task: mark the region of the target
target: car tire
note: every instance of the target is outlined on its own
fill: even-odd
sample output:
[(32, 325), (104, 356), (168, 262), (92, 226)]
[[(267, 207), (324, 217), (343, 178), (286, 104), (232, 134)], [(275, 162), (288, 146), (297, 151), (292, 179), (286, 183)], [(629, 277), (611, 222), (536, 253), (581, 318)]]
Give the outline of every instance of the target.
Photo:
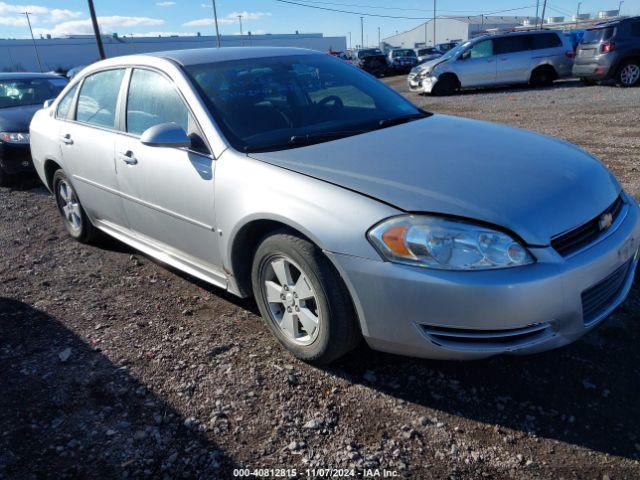
[(54, 173), (52, 180), (52, 186), (58, 209), (66, 229), (70, 236), (81, 243), (91, 243), (97, 240), (100, 236), (100, 231), (91, 223), (84, 210), (71, 183), (61, 168)]
[(584, 86), (593, 86), (597, 84), (597, 81), (585, 77), (581, 77), (580, 80)]
[(624, 88), (637, 86), (640, 82), (640, 60), (631, 60), (623, 63), (619, 68), (616, 76), (617, 84)]
[(533, 70), (531, 74), (530, 81), (530, 85), (537, 87), (543, 87), (552, 85), (557, 76), (553, 67), (547, 67), (539, 67)]
[(11, 181), (10, 175), (3, 171), (1, 167), (0, 168), (0, 187), (6, 187), (10, 185), (10, 179)]
[(438, 96), (446, 96), (451, 95), (457, 92), (459, 88), (459, 83), (457, 78), (450, 74), (441, 76), (433, 87), (432, 94)]
[(330, 363), (356, 347), (361, 337), (353, 306), (345, 285), (338, 273), (323, 252), (311, 242), (286, 230), (280, 230), (266, 237), (259, 245), (254, 256), (252, 268), (252, 288), (261, 314), (268, 327), (281, 344), (296, 357), (306, 362), (320, 365)]

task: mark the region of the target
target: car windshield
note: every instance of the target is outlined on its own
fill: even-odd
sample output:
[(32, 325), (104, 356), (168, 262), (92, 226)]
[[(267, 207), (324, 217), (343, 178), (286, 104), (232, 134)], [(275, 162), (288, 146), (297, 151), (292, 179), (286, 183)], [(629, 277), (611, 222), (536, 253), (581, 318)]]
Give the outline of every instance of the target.
[(583, 44), (589, 44), (598, 43), (609, 39), (613, 36), (614, 32), (614, 27), (609, 27), (605, 28), (602, 28), (587, 30), (585, 32), (580, 43)]
[(392, 51), (392, 56), (393, 58), (402, 57), (414, 57), (416, 56), (415, 51), (414, 51), (410, 49), (399, 49), (401, 50), (396, 50)]
[(428, 115), (378, 80), (346, 63), (327, 55), (295, 55), (245, 59), (184, 67), (197, 86), (228, 139), (236, 149), (249, 152), (279, 150), (363, 133)]
[(63, 78), (36, 78), (32, 79), (22, 79), (0, 80), (0, 108), (6, 108), (41, 104), (46, 100), (54, 98), (58, 95), (67, 84), (67, 80)]
[(465, 50), (470, 46), (471, 46), (471, 42), (465, 42), (467, 43), (461, 44), (447, 51), (441, 58), (443, 60), (447, 60), (456, 56), (460, 53)]

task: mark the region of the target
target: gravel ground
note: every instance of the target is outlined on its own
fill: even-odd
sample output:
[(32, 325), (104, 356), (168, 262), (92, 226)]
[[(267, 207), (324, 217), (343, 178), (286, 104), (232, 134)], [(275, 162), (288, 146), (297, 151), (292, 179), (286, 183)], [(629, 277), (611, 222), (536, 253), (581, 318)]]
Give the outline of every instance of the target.
[[(311, 468), (354, 468), (357, 475), (385, 468), (401, 478), (633, 479), (640, 477), (640, 343), (638, 285), (614, 316), (582, 340), (564, 349), (524, 358), (507, 356), (469, 363), (424, 361), (373, 352), (364, 346), (329, 368), (313, 368), (292, 358), (273, 341), (251, 301), (241, 301), (168, 268), (112, 240), (97, 247), (77, 244), (65, 235), (50, 195), (34, 180), (26, 180), (0, 193), (0, 477), (24, 480), (32, 478), (231, 478), (234, 468), (295, 468), (301, 477)], [(448, 98), (409, 97), (429, 110), (507, 123), (566, 138), (602, 157), (629, 190), (639, 197), (640, 91), (603, 87), (580, 87), (572, 81), (544, 90), (513, 89), (470, 93)], [(385, 80), (403, 91), (402, 77)]]

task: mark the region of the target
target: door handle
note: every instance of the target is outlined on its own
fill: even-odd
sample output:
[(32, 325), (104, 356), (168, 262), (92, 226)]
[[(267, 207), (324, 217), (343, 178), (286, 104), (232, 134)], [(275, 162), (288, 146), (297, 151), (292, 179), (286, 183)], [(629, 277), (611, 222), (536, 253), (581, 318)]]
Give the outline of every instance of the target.
[(73, 143), (73, 141), (70, 134), (60, 135), (60, 140), (63, 144), (68, 145), (72, 145)]
[(125, 163), (129, 165), (135, 165), (139, 162), (138, 161), (135, 157), (132, 151), (125, 151), (127, 152), (122, 152), (118, 153), (118, 158)]

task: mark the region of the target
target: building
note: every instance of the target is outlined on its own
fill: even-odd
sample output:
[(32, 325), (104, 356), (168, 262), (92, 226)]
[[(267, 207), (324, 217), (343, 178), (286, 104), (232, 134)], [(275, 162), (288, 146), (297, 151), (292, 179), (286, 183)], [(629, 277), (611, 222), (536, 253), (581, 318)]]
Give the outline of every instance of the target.
[[(67, 70), (76, 66), (86, 65), (97, 61), (99, 57), (95, 39), (93, 35), (78, 35), (65, 38), (48, 38), (35, 40), (44, 71)], [(215, 36), (129, 37), (120, 37), (116, 35), (102, 35), (106, 57), (112, 57), (131, 54), (181, 49), (216, 47), (217, 43)], [(280, 46), (305, 48), (321, 51), (335, 50), (340, 51), (347, 50), (346, 37), (324, 37), (322, 33), (297, 34), (233, 35), (221, 36), (221, 46)], [(32, 39), (9, 39), (0, 41), (0, 71), (38, 71), (38, 65)]]
[(524, 21), (529, 21), (532, 17), (520, 16), (495, 16), (477, 15), (479, 16), (436, 18), (435, 33), (436, 37), (434, 42), (434, 30), (433, 19), (426, 22), (410, 30), (382, 39), (383, 47), (401, 48), (414, 48), (455, 41), (465, 41), (473, 37), (491, 30), (512, 28), (523, 25)]

